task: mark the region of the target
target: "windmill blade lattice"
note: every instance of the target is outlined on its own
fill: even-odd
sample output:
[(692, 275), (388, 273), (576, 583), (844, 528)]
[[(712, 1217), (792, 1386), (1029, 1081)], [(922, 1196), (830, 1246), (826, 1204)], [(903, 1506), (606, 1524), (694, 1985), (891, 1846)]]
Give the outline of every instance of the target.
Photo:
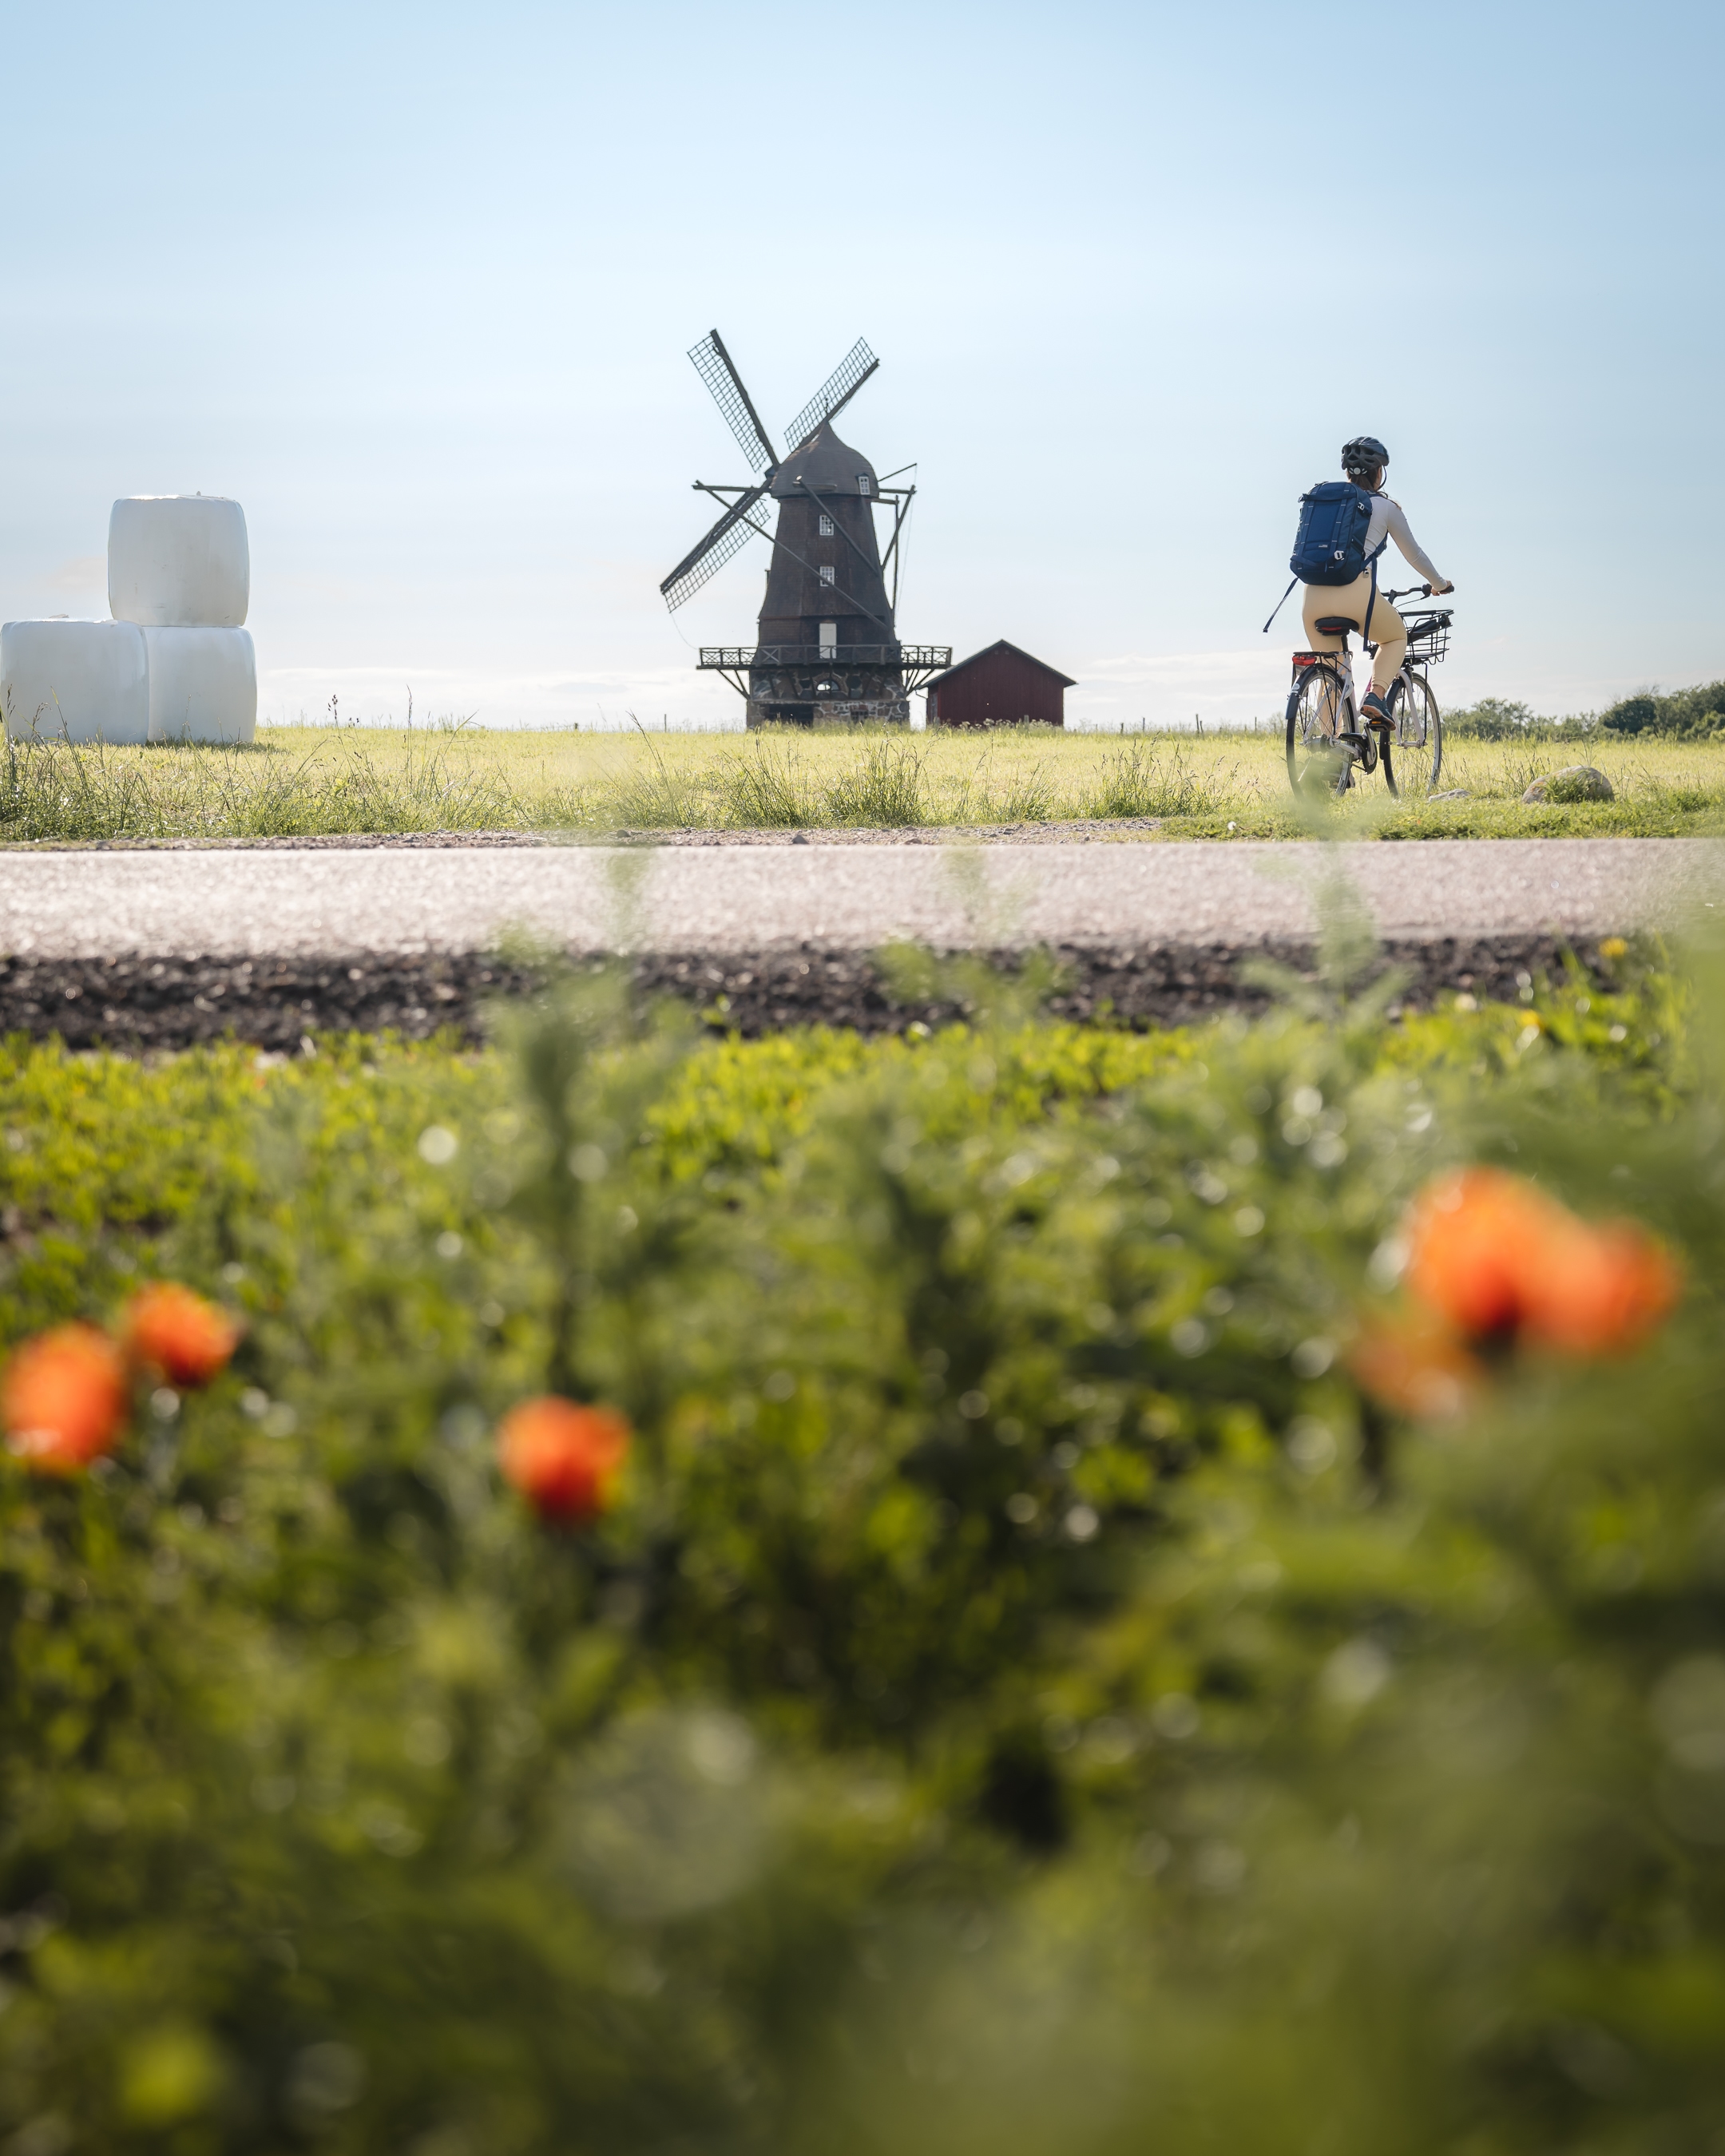
[(670, 610), (673, 613), (700, 588), (754, 536), (771, 537), (769, 531), (753, 521), (750, 513), (768, 491), (768, 485), (763, 482), (733, 504), (659, 587)]
[(688, 354), (736, 438), (751, 469), (757, 473), (775, 465), (777, 459), (750, 398), (716, 328), (697, 344)]
[(785, 430), (788, 449), (793, 450), (801, 445), (823, 420), (830, 417), (846, 403), (880, 363), (865, 340), (860, 339), (828, 381)]

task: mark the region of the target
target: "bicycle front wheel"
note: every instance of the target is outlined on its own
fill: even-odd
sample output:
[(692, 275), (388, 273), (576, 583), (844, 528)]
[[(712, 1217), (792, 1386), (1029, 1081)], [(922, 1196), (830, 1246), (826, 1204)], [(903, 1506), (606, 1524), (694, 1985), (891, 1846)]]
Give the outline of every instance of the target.
[(1340, 678), (1327, 667), (1312, 666), (1301, 670), (1291, 692), (1286, 717), (1286, 756), (1290, 784), (1296, 794), (1321, 786), (1337, 793), (1345, 791), (1350, 779), (1351, 760), (1334, 739), (1344, 722), (1345, 694)]
[(1415, 779), (1428, 792), (1436, 788), (1441, 771), (1443, 741), (1440, 712), (1427, 678), (1420, 675), (1402, 675), (1392, 685), (1388, 706), (1393, 720), (1394, 747)]

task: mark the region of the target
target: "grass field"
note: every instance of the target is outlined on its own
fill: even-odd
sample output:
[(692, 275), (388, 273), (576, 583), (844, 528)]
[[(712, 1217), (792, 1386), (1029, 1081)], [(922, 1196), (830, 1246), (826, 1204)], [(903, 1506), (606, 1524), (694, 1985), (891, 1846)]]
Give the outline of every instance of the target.
[[(859, 732), (812, 735), (604, 734), (276, 728), (250, 749), (32, 747), (9, 749), (0, 791), (0, 842), (56, 842), (522, 829), (598, 836), (685, 829), (977, 827), (1080, 819), (1161, 819), (1156, 838), (1302, 836), (1314, 827), (1289, 795), (1280, 740), (1267, 734), (1124, 737), (1013, 729), (983, 736)], [(1375, 778), (1320, 815), (1323, 826), (1364, 837), (1671, 835), (1725, 828), (1725, 745), (1614, 739), (1595, 733), (1572, 743), (1455, 741), (1440, 781), (1468, 798), (1428, 801), (1411, 785), (1397, 805)], [(1530, 780), (1581, 760), (1604, 770), (1618, 793), (1609, 803), (1522, 805)]]

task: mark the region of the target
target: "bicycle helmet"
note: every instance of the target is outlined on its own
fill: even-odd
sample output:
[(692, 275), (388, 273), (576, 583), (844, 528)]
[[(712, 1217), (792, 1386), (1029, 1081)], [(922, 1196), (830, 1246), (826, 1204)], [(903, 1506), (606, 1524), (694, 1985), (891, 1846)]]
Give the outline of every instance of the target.
[(1341, 459), (1343, 469), (1351, 479), (1358, 479), (1360, 474), (1387, 467), (1389, 459), (1388, 449), (1377, 438), (1364, 436), (1351, 439), (1343, 448)]

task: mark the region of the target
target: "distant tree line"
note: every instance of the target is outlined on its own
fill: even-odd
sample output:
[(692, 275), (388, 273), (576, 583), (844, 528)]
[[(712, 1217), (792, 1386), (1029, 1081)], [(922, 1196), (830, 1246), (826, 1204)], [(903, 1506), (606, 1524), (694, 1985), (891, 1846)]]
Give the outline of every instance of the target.
[(1725, 680), (1665, 695), (1649, 690), (1620, 700), (1603, 711), (1560, 717), (1540, 716), (1526, 702), (1489, 696), (1445, 716), (1445, 730), (1450, 736), (1491, 741), (1548, 738), (1555, 734), (1599, 732), (1619, 736), (1647, 735), (1695, 739), (1725, 736)]
[(1619, 701), (1601, 716), (1599, 724), (1609, 732), (1628, 735), (1647, 733), (1694, 737), (1725, 734), (1725, 680), (1666, 695), (1646, 691)]

